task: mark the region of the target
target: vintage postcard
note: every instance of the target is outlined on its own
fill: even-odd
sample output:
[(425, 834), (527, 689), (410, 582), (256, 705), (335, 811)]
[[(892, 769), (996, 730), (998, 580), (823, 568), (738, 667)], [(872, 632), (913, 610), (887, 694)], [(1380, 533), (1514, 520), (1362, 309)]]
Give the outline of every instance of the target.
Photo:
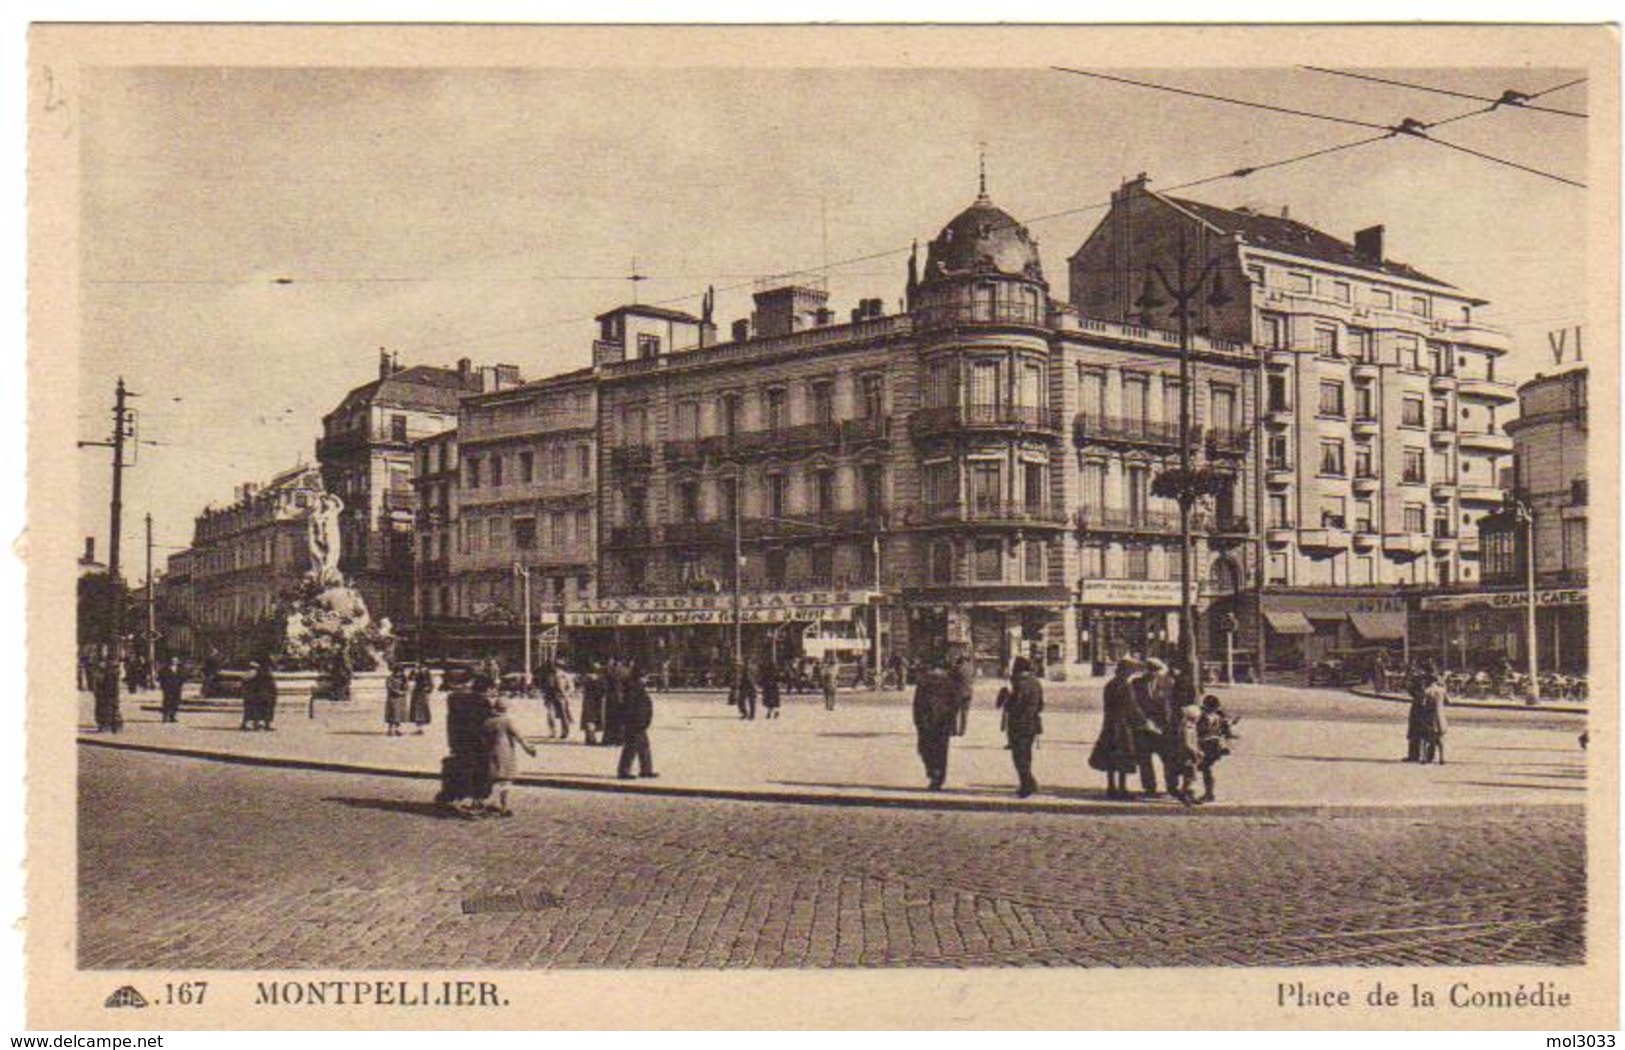
[(1618, 38), (1611, 27), (321, 27), (38, 25), (31, 36), (28, 1023), (79, 1029), (1152, 1028), (1613, 1029), (1618, 1019)]

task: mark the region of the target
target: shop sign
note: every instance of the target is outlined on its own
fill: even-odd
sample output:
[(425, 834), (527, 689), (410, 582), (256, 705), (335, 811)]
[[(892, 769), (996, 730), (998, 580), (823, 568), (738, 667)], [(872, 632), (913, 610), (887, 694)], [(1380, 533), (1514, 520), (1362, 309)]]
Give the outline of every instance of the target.
[(1130, 606), (1179, 606), (1181, 597), (1181, 586), (1179, 581), (1161, 581), (1114, 579), (1086, 579), (1081, 582), (1081, 603), (1087, 605)]
[[(571, 603), (563, 614), (566, 627), (605, 627), (731, 625), (735, 619), (734, 603), (730, 595), (688, 595), (582, 599)], [(855, 607), (868, 601), (868, 592), (830, 591), (768, 592), (741, 595), (738, 613), (739, 622), (746, 624), (770, 624), (852, 619)]]
[[(1527, 607), (1527, 591), (1507, 591), (1429, 596), (1421, 599), (1421, 608), (1425, 610), (1451, 610), (1486, 606), (1492, 609), (1522, 609)], [(1537, 591), (1535, 597), (1537, 608), (1587, 605), (1586, 590), (1582, 588)]]

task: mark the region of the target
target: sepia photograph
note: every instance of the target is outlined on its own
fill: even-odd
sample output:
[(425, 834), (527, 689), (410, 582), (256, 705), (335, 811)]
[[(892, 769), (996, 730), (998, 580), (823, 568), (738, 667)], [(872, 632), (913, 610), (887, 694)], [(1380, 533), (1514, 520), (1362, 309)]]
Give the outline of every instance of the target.
[[(51, 948), (31, 934), (33, 1014), (86, 1028), (417, 1026), (515, 1027), (1562, 1027), (1617, 1024), (1617, 38), (1585, 27), (751, 29), (38, 26), (31, 47), (32, 457), (29, 694), (31, 899)], [(752, 981), (791, 971), (830, 990), (829, 1005), (733, 1002), (722, 974)], [(591, 981), (695, 997), (632, 1022)], [(1068, 1004), (1123, 993), (1121, 1012), (1067, 1020)], [(993, 998), (931, 1015), (932, 997), (979, 985)], [(531, 997), (541, 975), (583, 989), (579, 1003)], [(898, 1001), (836, 1010), (878, 978)], [(1149, 1014), (1195, 971), (1217, 983)], [(1019, 1017), (999, 1005), (1043, 988), (1055, 999)]]

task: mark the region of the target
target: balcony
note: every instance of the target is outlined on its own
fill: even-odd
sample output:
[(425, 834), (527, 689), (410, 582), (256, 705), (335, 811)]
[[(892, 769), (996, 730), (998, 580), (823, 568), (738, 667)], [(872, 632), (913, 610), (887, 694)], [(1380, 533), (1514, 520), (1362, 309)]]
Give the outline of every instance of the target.
[(803, 513), (793, 518), (779, 517), (744, 518), (741, 523), (741, 533), (746, 540), (771, 539), (788, 539), (857, 533), (868, 534), (883, 531), (888, 527), (888, 516), (884, 508), (866, 508)]
[(1492, 326), (1475, 322), (1445, 322), (1435, 326), (1450, 339), (1463, 344), (1479, 347), (1502, 353), (1509, 352), (1512, 348), (1511, 338), (1505, 330)]
[(848, 447), (870, 442), (883, 441), (888, 438), (887, 419), (883, 416), (870, 417), (844, 420), (840, 422), (841, 442)]
[(1062, 426), (1060, 412), (1049, 408), (1017, 405), (975, 404), (924, 408), (913, 413), (910, 419), (910, 431), (917, 438), (955, 433), (966, 430), (997, 431), (1038, 434), (1051, 437), (1059, 435)]
[(1431, 548), (1436, 555), (1448, 554), (1456, 550), (1457, 540), (1456, 534), (1452, 530), (1435, 528), (1431, 536)]
[(1385, 554), (1404, 559), (1411, 559), (1426, 553), (1429, 541), (1425, 532), (1400, 532), (1383, 534), (1383, 549)]
[(1351, 370), (1353, 378), (1357, 380), (1376, 380), (1380, 378), (1380, 367), (1376, 362), (1360, 360), (1354, 363)]
[(734, 541), (732, 524), (718, 521), (667, 522), (661, 529), (662, 542), (667, 545), (678, 546), (705, 545)]
[(1346, 550), (1349, 546), (1351, 537), (1348, 528), (1327, 526), (1299, 530), (1299, 547), (1305, 550), (1334, 551)]
[(1373, 437), (1380, 433), (1381, 426), (1379, 420), (1373, 415), (1357, 415), (1352, 422), (1352, 431), (1356, 437)]
[(1459, 443), (1461, 450), (1494, 454), (1509, 454), (1513, 452), (1514, 446), (1513, 439), (1507, 434), (1476, 431), (1462, 431), (1459, 435)]
[(1458, 541), (1458, 551), (1461, 556), (1467, 558), (1477, 558), (1480, 553), (1480, 541), (1478, 536), (1461, 535)]
[(1295, 537), (1296, 531), (1293, 527), (1286, 525), (1272, 525), (1266, 530), (1265, 537), (1266, 541), (1270, 546), (1281, 547), (1289, 545)]
[(1295, 474), (1290, 465), (1279, 461), (1274, 461), (1267, 464), (1266, 469), (1266, 483), (1270, 486), (1277, 487), (1291, 485), (1295, 480)]
[(1362, 525), (1358, 524), (1352, 535), (1352, 544), (1355, 549), (1361, 551), (1369, 551), (1375, 548), (1381, 536), (1367, 523)]
[(679, 439), (665, 442), (663, 448), (663, 457), (668, 465), (696, 464), (704, 459), (705, 447), (702, 439)]
[(1430, 376), (1429, 384), (1432, 391), (1436, 393), (1447, 393), (1458, 389), (1458, 381), (1455, 375), (1447, 373), (1435, 373)]
[(1076, 514), (1076, 527), (1083, 532), (1148, 534), (1163, 535), (1179, 533), (1179, 514), (1174, 511), (1150, 510), (1133, 511), (1126, 509), (1113, 508), (1081, 507)]
[(1457, 493), (1457, 484), (1454, 480), (1435, 481), (1431, 486), (1431, 494), (1434, 501), (1447, 501), (1455, 497)]
[(609, 546), (617, 548), (649, 547), (654, 543), (654, 530), (648, 525), (625, 525), (612, 527), (609, 538)]
[(1464, 378), (1460, 380), (1458, 392), (1460, 397), (1496, 404), (1508, 404), (1518, 401), (1515, 389), (1511, 384), (1483, 378)]
[(1250, 451), (1251, 432), (1244, 428), (1218, 427), (1207, 427), (1202, 432), (1203, 445), (1210, 455), (1231, 456), (1244, 456)]
[(1267, 367), (1283, 369), (1289, 368), (1294, 364), (1296, 357), (1293, 351), (1283, 348), (1270, 348), (1265, 351), (1265, 362)]
[(1373, 474), (1356, 474), (1352, 479), (1352, 489), (1356, 495), (1370, 495), (1376, 492), (1380, 487), (1380, 480)]
[(1436, 448), (1448, 448), (1454, 445), (1458, 439), (1455, 431), (1448, 427), (1434, 429), (1430, 433), (1431, 444)]
[(1041, 306), (1037, 303), (1007, 302), (944, 303), (916, 310), (912, 314), (918, 330), (930, 330), (951, 327), (980, 325), (1042, 327), (1046, 322)]
[(1290, 407), (1283, 405), (1277, 405), (1269, 408), (1264, 415), (1264, 421), (1266, 426), (1278, 428), (1283, 428), (1291, 425), (1293, 418), (1293, 412)]
[(652, 448), (648, 445), (627, 445), (610, 448), (610, 459), (611, 469), (618, 471), (635, 471), (648, 470), (652, 465)]
[(1505, 501), (1505, 491), (1502, 487), (1494, 485), (1473, 483), (1466, 483), (1459, 486), (1459, 498), (1464, 503), (1502, 505)]
[(1064, 528), (1068, 523), (1068, 516), (1064, 511), (1045, 505), (1033, 506), (1018, 502), (981, 501), (968, 504), (952, 503), (929, 505), (910, 511), (908, 518), (910, 524), (924, 526), (951, 524), (987, 524), (1045, 528)]
[[(1142, 418), (1081, 413), (1073, 419), (1073, 443), (1078, 449), (1091, 445), (1147, 446), (1162, 448), (1177, 448), (1179, 444), (1179, 427), (1177, 423), (1147, 420)], [(1192, 438), (1196, 437), (1196, 428), (1192, 427)]]
[(383, 509), (385, 513), (393, 516), (402, 515), (415, 515), (417, 508), (417, 502), (416, 494), (410, 491), (386, 490), (383, 494)]

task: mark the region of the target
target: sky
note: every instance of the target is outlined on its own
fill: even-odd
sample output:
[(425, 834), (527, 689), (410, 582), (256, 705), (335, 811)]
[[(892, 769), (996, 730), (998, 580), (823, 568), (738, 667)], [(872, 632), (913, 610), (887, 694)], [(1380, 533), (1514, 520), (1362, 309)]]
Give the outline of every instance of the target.
[[(588, 364), (596, 314), (630, 300), (635, 259), (638, 299), (696, 311), (707, 284), (717, 286), (719, 325), (748, 314), (753, 279), (829, 266), (830, 301), (840, 317), (865, 295), (897, 308), (910, 243), (924, 243), (974, 198), (983, 150), (994, 203), (1032, 225), (1053, 295), (1066, 297), (1066, 260), (1100, 219), (1113, 188), (1141, 171), (1162, 188), (1368, 137), (1362, 128), (1243, 108), (1043, 69), (439, 69), (122, 68), (95, 71), (82, 98), (82, 330), (79, 438), (105, 439), (115, 377), (140, 394), (138, 465), (126, 475), (125, 577), (141, 579), (142, 514), (155, 515), (156, 566), (189, 541), (195, 513), (312, 455), (322, 415), (375, 374), (380, 346), (407, 364), (517, 363), (528, 379)], [(1546, 332), (1584, 321), (1585, 190), (1404, 137), (1181, 192), (1215, 204), (1280, 210), (1340, 237), (1382, 222), (1388, 253), (1493, 304), (1481, 316), (1512, 331), (1516, 348), (1503, 367), (1516, 380), (1549, 365)], [(1389, 125), (1409, 116), (1428, 123), (1483, 107), (1471, 101), (1299, 70), (1139, 70), (1121, 76)], [(1440, 128), (1438, 138), (1584, 182), (1587, 120), (1504, 109)], [(1382, 76), (1493, 97), (1510, 88), (1535, 93), (1580, 75), (1566, 69), (1383, 69)], [(80, 452), (80, 529), (106, 551), (108, 485), (105, 449)], [(1584, 83), (1541, 101), (1584, 112)]]

